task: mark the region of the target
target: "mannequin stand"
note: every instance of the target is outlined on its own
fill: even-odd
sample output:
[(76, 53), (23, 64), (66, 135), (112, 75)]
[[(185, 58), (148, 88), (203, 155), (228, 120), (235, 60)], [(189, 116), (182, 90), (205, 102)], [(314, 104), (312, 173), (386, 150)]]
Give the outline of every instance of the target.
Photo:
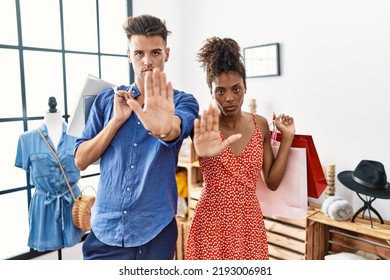
[(372, 202), (376, 200), (376, 197), (366, 196), (366, 199), (363, 199), (359, 193), (357, 191), (356, 193), (361, 200), (362, 200), (364, 204), (354, 215), (351, 221), (354, 222), (355, 218), (357, 217), (359, 213), (363, 212), (362, 216), (363, 216), (364, 219), (364, 214), (367, 209), (369, 215), (371, 228), (373, 228), (372, 218), (371, 214), (371, 210), (380, 220), (381, 224), (384, 224), (384, 222), (378, 211), (374, 208), (372, 206)]

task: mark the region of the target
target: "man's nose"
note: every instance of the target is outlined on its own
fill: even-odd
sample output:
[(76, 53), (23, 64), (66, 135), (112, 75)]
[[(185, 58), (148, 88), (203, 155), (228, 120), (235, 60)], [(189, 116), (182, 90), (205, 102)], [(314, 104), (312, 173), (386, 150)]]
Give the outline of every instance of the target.
[(144, 61), (144, 66), (148, 66), (146, 67), (152, 66), (152, 60), (150, 56), (146, 55), (145, 54)]

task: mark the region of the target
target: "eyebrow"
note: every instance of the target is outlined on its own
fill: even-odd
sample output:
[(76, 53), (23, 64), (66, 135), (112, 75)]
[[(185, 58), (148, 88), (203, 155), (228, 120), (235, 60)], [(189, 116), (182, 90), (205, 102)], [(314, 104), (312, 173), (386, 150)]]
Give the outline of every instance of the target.
[[(150, 50), (153, 52), (158, 51), (162, 52), (164, 50), (160, 48), (157, 48), (155, 49)], [(138, 49), (132, 51), (133, 53), (140, 52), (145, 52), (145, 50), (136, 50)]]
[[(231, 88), (237, 87), (241, 87), (240, 83), (239, 83), (232, 85)], [(214, 88), (216, 89), (226, 89), (226, 87), (218, 86), (216, 87)]]

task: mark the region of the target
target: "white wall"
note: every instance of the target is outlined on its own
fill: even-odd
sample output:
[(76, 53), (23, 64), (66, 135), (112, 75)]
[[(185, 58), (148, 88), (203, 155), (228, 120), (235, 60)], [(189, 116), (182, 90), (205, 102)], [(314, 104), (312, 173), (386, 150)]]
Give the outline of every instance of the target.
[[(390, 7), (385, 0), (364, 1), (360, 0), (335, 0), (321, 1), (299, 0), (292, 1), (286, 0), (267, 1), (263, 0), (163, 0), (134, 0), (134, 15), (148, 13), (165, 19), (169, 28), (173, 33), (169, 39), (169, 44), (172, 49), (171, 57), (166, 70), (175, 87), (195, 94), (202, 107), (208, 106), (210, 96), (205, 80), (205, 75), (196, 60), (196, 54), (205, 39), (211, 36), (230, 37), (234, 39), (243, 47), (277, 42), (281, 43), (281, 69), (283, 74), (279, 77), (257, 78), (247, 80), (248, 89), (244, 109), (249, 109), (248, 104), (249, 98), (257, 98), (257, 112), (270, 120), (273, 112), (294, 115), (298, 134), (312, 134), (322, 163), (325, 167), (330, 163), (336, 163), (336, 173), (346, 170), (353, 170), (362, 159), (372, 159), (383, 163), (390, 179), (390, 128), (390, 96)], [(336, 181), (336, 193), (352, 203), (355, 211), (361, 207), (362, 203), (355, 194)], [(390, 200), (377, 199), (373, 204), (385, 220), (390, 220)], [(321, 203), (323, 198), (315, 202)]]

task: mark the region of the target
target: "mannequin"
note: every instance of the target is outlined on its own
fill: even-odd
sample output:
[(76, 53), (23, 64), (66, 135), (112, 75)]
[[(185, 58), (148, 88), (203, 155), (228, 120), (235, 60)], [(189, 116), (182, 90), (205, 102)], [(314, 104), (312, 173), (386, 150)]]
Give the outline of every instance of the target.
[(76, 166), (74, 162), (73, 151), (77, 138), (66, 134), (68, 126), (57, 109), (57, 103), (55, 97), (49, 97), (49, 110), (45, 113), (44, 121), (38, 128), (23, 132), (19, 137), (15, 162), (15, 166), (24, 170), (29, 174), (31, 185), (35, 186), (35, 191), (32, 196), (29, 206), (29, 229), (27, 245), (31, 248), (40, 252), (56, 250), (61, 248), (74, 246), (79, 243), (84, 233), (81, 229), (75, 227), (72, 220), (72, 208), (74, 201), (60, 167), (55, 157), (40, 134), (39, 129), (45, 138), (49, 140), (49, 144), (54, 150), (66, 175), (68, 182), (72, 189), (75, 196), (78, 197), (81, 191), (77, 182), (81, 179), (80, 171)]
[(62, 121), (63, 123), (61, 112), (56, 109), (57, 104), (56, 99), (55, 97), (49, 97), (48, 106), (49, 104), (49, 110), (45, 113), (44, 122), (47, 128), (49, 136), (53, 144), (56, 150), (61, 139), (63, 131), (62, 126)]

